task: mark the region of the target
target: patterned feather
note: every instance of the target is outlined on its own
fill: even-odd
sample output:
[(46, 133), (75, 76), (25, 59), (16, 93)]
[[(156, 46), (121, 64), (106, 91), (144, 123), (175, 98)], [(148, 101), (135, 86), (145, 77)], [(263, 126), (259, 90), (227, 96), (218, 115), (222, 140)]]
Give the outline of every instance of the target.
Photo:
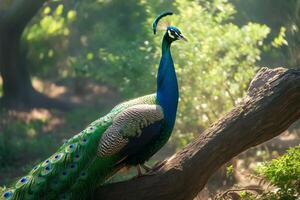
[[(48, 200), (65, 199), (80, 200), (91, 199), (94, 189), (105, 182), (105, 181), (120, 169), (125, 166), (133, 166), (142, 164), (158, 151), (167, 141), (173, 129), (175, 121), (178, 101), (178, 88), (176, 75), (170, 49), (171, 43), (176, 40), (184, 38), (176, 27), (169, 26), (164, 36), (162, 44), (162, 56), (158, 71), (157, 90), (155, 94), (148, 95), (124, 102), (116, 106), (106, 115), (93, 122), (85, 129), (70, 139), (58, 149), (58, 151), (44, 161), (35, 166), (27, 175), (21, 178), (13, 185), (0, 194), (0, 200)], [(159, 21), (162, 17), (172, 14), (169, 12), (165, 12), (158, 16), (153, 24), (153, 29), (155, 32)]]
[[(147, 112), (139, 114), (137, 110), (141, 109), (148, 110), (147, 108), (156, 108), (156, 94), (145, 96), (125, 102), (116, 106), (112, 111), (105, 116), (96, 120), (92, 123), (84, 130), (70, 139), (54, 154), (47, 159), (36, 166), (30, 171), (28, 175), (19, 179), (15, 185), (3, 192), (0, 198), (6, 200), (11, 199), (15, 200), (34, 199), (86, 199), (96, 185), (103, 182), (106, 178), (112, 175), (116, 170), (116, 164), (124, 157), (116, 153), (125, 145), (120, 145), (123, 139), (112, 140), (122, 133), (112, 131), (113, 129), (124, 130), (123, 133), (129, 137), (137, 137), (142, 127), (146, 126), (155, 120), (156, 116), (147, 114)], [(140, 116), (137, 125), (131, 115), (132, 112)], [(129, 125), (124, 125), (122, 121), (129, 121)], [(161, 119), (161, 110), (159, 110), (159, 119)], [(109, 144), (113, 141), (115, 144)], [(128, 138), (123, 140), (129, 141)], [(119, 165), (119, 169), (123, 165)]]

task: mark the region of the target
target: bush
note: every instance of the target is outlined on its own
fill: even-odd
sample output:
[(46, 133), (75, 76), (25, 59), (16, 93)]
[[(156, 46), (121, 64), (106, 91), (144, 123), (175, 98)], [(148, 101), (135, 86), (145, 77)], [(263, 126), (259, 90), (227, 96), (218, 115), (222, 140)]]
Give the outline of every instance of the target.
[(277, 199), (294, 200), (300, 195), (300, 144), (294, 148), (290, 148), (286, 154), (265, 164), (264, 166), (259, 169), (260, 173), (265, 176), (267, 180), (268, 180), (273, 184), (279, 189), (275, 195)]
[[(176, 15), (169, 17), (171, 24), (179, 28), (189, 41), (186, 43), (180, 41), (173, 44), (172, 52), (179, 81), (180, 91), (180, 99), (175, 131), (174, 138), (178, 147), (182, 147), (191, 140), (206, 127), (235, 105), (245, 94), (248, 84), (258, 68), (256, 61), (260, 60), (261, 47), (264, 39), (270, 31), (267, 26), (254, 23), (250, 23), (244, 26), (239, 27), (231, 22), (234, 17), (235, 9), (231, 4), (224, 0), (202, 1), (198, 2), (196, 1), (176, 0), (173, 7), (177, 9)], [(158, 37), (155, 37), (156, 61), (160, 56), (161, 32)], [(150, 8), (153, 7), (150, 0), (149, 7), (150, 13), (155, 13), (155, 15), (160, 12)]]
[(260, 195), (256, 195), (250, 192), (240, 192), (239, 196), (240, 196), (242, 200), (257, 200), (255, 199), (264, 200), (299, 200), (300, 194), (300, 145), (289, 149), (286, 154), (278, 158), (271, 161), (265, 163), (265, 164), (258, 168), (258, 172), (261, 176), (272, 184), (277, 188), (275, 191), (266, 191)]

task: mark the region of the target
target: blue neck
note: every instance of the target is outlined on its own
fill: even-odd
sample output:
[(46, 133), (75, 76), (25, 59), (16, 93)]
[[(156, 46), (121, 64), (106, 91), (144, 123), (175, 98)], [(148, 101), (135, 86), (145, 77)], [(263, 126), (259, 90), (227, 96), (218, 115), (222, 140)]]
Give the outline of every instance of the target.
[(173, 129), (174, 123), (175, 123), (178, 101), (179, 94), (178, 90), (178, 86), (176, 74), (170, 50), (170, 47), (172, 42), (166, 33), (164, 36), (162, 43), (162, 55), (158, 71), (157, 84), (157, 97), (158, 103), (162, 106), (164, 113), (164, 117), (166, 121), (169, 128)]

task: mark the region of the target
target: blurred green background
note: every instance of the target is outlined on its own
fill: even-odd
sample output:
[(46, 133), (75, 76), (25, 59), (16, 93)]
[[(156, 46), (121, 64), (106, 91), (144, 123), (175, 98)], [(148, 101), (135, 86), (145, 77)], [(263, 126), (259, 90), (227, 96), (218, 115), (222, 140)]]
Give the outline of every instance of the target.
[[(120, 0), (53, 0), (45, 3), (39, 11), (25, 28), (21, 36), (20, 54), (24, 56), (21, 64), (29, 70), (33, 87), (38, 91), (71, 107), (71, 109), (37, 108), (27, 106), (26, 101), (18, 100), (16, 104), (23, 105), (19, 107), (2, 105), (0, 115), (0, 185), (7, 185), (30, 169), (32, 165), (52, 154), (62, 143), (66, 139), (77, 133), (91, 122), (108, 111), (117, 103), (123, 100), (154, 92), (156, 88), (156, 73), (161, 52), (160, 48), (163, 31), (154, 36), (151, 29), (151, 22), (157, 14), (166, 10), (172, 10), (176, 14), (168, 19), (171, 24), (177, 26), (188, 39), (189, 43), (177, 42), (171, 48), (179, 81), (180, 91), (180, 101), (175, 130), (168, 144), (152, 159), (152, 163), (174, 153), (191, 141), (213, 122), (239, 102), (246, 92), (249, 83), (261, 66), (275, 67), (282, 66), (289, 68), (300, 68), (300, 36), (299, 32), (300, 22), (299, 1), (295, 0), (284, 1), (280, 0), (200, 0), (196, 1), (182, 0), (129, 0), (125, 2)], [(219, 172), (220, 176), (209, 183), (207, 199), (218, 192), (239, 182), (235, 172), (228, 175), (228, 171), (232, 171), (232, 166), (238, 170), (244, 169), (251, 173), (255, 173), (254, 168), (263, 162), (281, 155), (287, 147), (299, 144), (299, 128), (297, 124), (282, 137), (253, 149), (228, 164), (229, 168)], [(15, 0), (3, 0), (0, 4), (0, 13), (10, 9)], [(0, 87), (0, 96), (6, 97), (1, 86)], [(285, 144), (286, 138), (291, 138), (291, 143)], [(248, 165), (253, 162), (258, 164), (253, 167)]]

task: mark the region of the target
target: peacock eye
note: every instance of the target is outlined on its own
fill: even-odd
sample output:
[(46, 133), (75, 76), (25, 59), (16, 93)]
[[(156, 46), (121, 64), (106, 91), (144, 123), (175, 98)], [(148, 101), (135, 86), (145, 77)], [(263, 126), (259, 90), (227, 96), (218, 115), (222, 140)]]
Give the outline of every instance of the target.
[(174, 38), (175, 38), (174, 35), (174, 31), (172, 30), (168, 30), (168, 33), (169, 37)]

